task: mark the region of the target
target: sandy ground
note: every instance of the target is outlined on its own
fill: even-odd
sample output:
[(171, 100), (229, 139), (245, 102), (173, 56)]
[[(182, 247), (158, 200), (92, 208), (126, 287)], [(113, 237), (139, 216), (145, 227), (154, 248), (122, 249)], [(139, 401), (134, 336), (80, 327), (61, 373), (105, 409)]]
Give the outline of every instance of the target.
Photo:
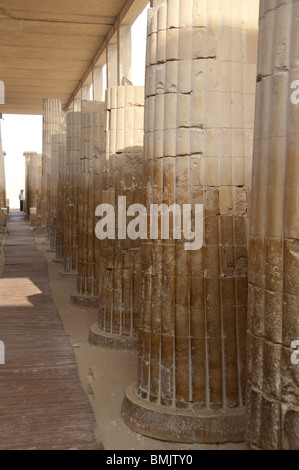
[[(63, 265), (53, 262), (54, 254), (47, 251), (49, 246), (42, 244), (43, 238), (35, 236), (36, 246), (47, 260), (50, 284), (53, 299), (62, 319), (67, 334), (74, 349), (78, 364), (79, 375), (84, 389), (89, 399), (97, 420), (97, 437), (106, 450), (225, 450), (241, 450), (245, 449), (244, 444), (235, 444), (229, 443), (221, 445), (181, 444), (160, 441), (143, 436), (133, 431), (124, 424), (121, 415), (121, 405), (127, 386), (136, 381), (137, 371), (137, 352), (131, 351), (109, 349), (89, 344), (88, 337), (90, 326), (97, 321), (97, 308), (84, 308), (72, 305), (70, 301), (71, 294), (75, 289), (75, 280), (59, 278), (58, 273)], [(4, 264), (3, 245), (5, 238), (0, 246), (0, 274)]]

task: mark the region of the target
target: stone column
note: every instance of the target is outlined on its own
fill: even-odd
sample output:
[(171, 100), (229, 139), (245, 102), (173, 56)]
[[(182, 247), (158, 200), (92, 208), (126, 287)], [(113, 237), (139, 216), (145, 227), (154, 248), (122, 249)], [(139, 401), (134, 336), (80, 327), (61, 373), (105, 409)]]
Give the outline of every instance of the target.
[[(42, 170), (43, 158), (42, 154), (37, 154), (35, 159), (35, 163), (34, 165), (35, 169), (36, 181), (36, 195), (35, 204), (34, 208), (35, 208), (34, 222), (32, 226), (36, 229), (40, 229), (41, 225), (41, 215), (42, 214), (38, 213), (38, 208), (41, 207), (40, 200), (41, 202), (42, 196), (42, 177), (43, 179)], [(30, 219), (31, 221), (31, 217), (30, 215)]]
[(39, 217), (41, 221), (41, 231), (43, 231), (48, 238), (51, 224), (50, 211), (51, 178), (51, 138), (52, 134), (59, 133), (64, 129), (65, 123), (65, 117), (61, 107), (61, 103), (59, 98), (43, 99), (43, 148), (42, 152), (43, 156), (42, 181), (42, 197), (38, 209), (37, 217)]
[(34, 154), (36, 155), (36, 153), (26, 152), (24, 152), (23, 155), (25, 158), (25, 188), (24, 186), (26, 198), (24, 206), (24, 213), (25, 213), (27, 217), (29, 217), (30, 211), (31, 188), (30, 180), (31, 174), (30, 163), (31, 155)]
[(203, 204), (203, 218), (198, 219), (197, 235), (201, 233), (200, 224), (203, 220), (203, 248), (190, 251), (185, 247), (187, 232), (170, 234), (169, 239), (162, 239), (160, 230), (158, 239), (143, 240), (141, 250), (141, 275), (142, 287), (139, 344), (139, 370), (137, 382), (128, 388), (123, 405), (124, 422), (137, 431), (158, 439), (182, 442), (203, 442), (212, 443), (244, 440), (245, 422), (245, 359), (247, 288), (247, 263), (246, 226), (248, 219), (247, 199), (250, 188), (257, 43), (258, 1), (236, 0), (229, 1), (157, 0), (149, 11), (147, 53), (145, 114), (144, 185), (145, 203), (149, 213), (151, 204), (177, 204), (183, 214), (183, 204), (191, 204), (193, 231), (195, 204)]
[(56, 253), (56, 245), (57, 223), (58, 199), (58, 192), (59, 170), (59, 164), (60, 148), (66, 145), (66, 133), (60, 133), (58, 134), (53, 134), (51, 139), (51, 180), (50, 203), (50, 215), (51, 223), (49, 232), (50, 240), (50, 250)]
[[(2, 146), (1, 129), (1, 124), (0, 126), (0, 207), (5, 209), (6, 205), (6, 196), (5, 175), (5, 169), (4, 158), (5, 154), (3, 151)], [(0, 115), (0, 125), (1, 121), (2, 115)]]
[(0, 115), (0, 207), (1, 211), (0, 218), (0, 227), (1, 231), (5, 231), (7, 226), (8, 218), (8, 213), (6, 197), (6, 191), (5, 170), (4, 155), (5, 155), (2, 149), (1, 128), (1, 119), (2, 115)]
[(144, 87), (121, 86), (107, 89), (107, 124), (106, 141), (107, 151), (105, 164), (102, 174), (102, 203), (111, 204), (115, 211), (116, 230), (115, 239), (105, 239), (100, 241), (99, 302), (99, 316), (97, 324), (93, 325), (90, 332), (90, 340), (95, 344), (125, 348), (136, 347), (137, 342), (138, 322), (140, 310), (140, 240), (130, 240), (125, 233), (119, 238), (118, 227), (120, 223), (118, 219), (118, 198), (123, 197), (125, 212), (132, 203), (141, 203), (144, 118)]
[(81, 130), (81, 112), (68, 112), (66, 116), (66, 183), (65, 187), (66, 195), (64, 217), (64, 265), (63, 270), (59, 272), (59, 276), (76, 276), (77, 272), (77, 260), (78, 238), (78, 189), (80, 174)]
[(100, 170), (105, 158), (105, 103), (93, 101), (82, 101), (81, 116), (81, 174), (79, 183), (78, 198), (78, 263), (77, 286), (76, 291), (72, 294), (71, 299), (73, 303), (88, 307), (98, 305), (98, 289), (99, 279), (98, 274), (100, 258), (99, 247), (99, 242), (95, 235), (95, 210), (97, 205), (101, 203), (101, 191)]
[(60, 145), (58, 151), (58, 171), (57, 194), (57, 205), (56, 228), (56, 235), (55, 258), (52, 260), (55, 262), (59, 262), (64, 263), (64, 226), (65, 222), (64, 219), (65, 215), (66, 197), (66, 187), (67, 183), (66, 174), (67, 165), (66, 158), (66, 135), (64, 135), (64, 140), (63, 145)]
[(297, 1), (271, 2), (260, 0), (260, 27), (253, 168), (252, 208), (250, 234), (248, 333), (247, 337), (248, 347), (247, 427), (246, 437), (248, 448), (268, 450), (299, 450), (299, 375), (298, 354), (294, 351), (299, 344), (299, 241), (299, 226), (298, 222), (299, 206), (299, 58), (298, 50), (299, 30), (299, 5)]
[[(24, 152), (25, 160), (25, 211), (27, 215), (31, 222), (31, 226), (35, 228), (37, 224), (36, 215), (36, 210), (38, 203), (38, 199), (40, 195), (41, 191), (42, 177), (42, 155), (38, 154), (35, 152)], [(34, 224), (31, 218), (31, 213), (34, 214)], [(34, 207), (35, 211), (31, 211)]]
[(30, 177), (30, 157), (31, 153), (27, 152), (23, 153), (23, 155), (25, 158), (25, 191), (26, 199), (23, 204), (23, 210), (27, 217), (29, 217), (30, 213), (30, 200), (31, 196), (30, 192), (31, 192), (29, 181)]

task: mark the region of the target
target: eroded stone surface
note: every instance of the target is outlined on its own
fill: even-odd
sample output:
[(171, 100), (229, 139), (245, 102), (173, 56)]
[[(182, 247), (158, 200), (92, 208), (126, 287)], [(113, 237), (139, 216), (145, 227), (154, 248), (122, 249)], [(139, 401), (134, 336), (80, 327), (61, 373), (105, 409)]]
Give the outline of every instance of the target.
[(291, 82), (299, 78), (298, 61), (298, 52), (292, 45), (298, 41), (298, 27), (294, 18), (298, 18), (299, 8), (298, 2), (269, 2), (261, 0), (259, 25), (260, 33), (254, 146), (252, 202), (250, 240), (249, 277), (248, 363), (247, 406), (247, 448), (299, 450), (298, 423), (298, 398), (299, 394), (298, 367), (291, 359), (294, 352), (291, 343), (299, 339), (298, 258), (298, 184), (298, 107), (291, 102)]
[[(107, 115), (106, 140), (106, 158), (101, 171), (101, 202), (110, 204), (115, 208), (116, 234), (116, 240), (106, 238), (98, 242), (101, 255), (99, 266), (99, 314), (97, 335), (104, 337), (92, 341), (103, 344), (112, 343), (124, 348), (126, 343), (135, 345), (138, 332), (140, 308), (140, 239), (132, 240), (124, 233), (124, 239), (118, 239), (118, 197), (125, 197), (125, 212), (131, 205), (142, 202), (143, 139), (144, 127), (144, 87), (120, 86), (107, 89), (106, 110)], [(127, 228), (127, 221), (125, 220), (125, 231)], [(95, 333), (91, 336), (95, 339)]]
[[(178, 441), (191, 438), (200, 441), (216, 442), (223, 439), (234, 440), (237, 427), (230, 414), (244, 414), (245, 386), (245, 348), (247, 293), (247, 244), (248, 200), (251, 184), (251, 156), (254, 114), (254, 91), (256, 66), (258, 2), (253, 2), (251, 10), (247, 9), (246, 2), (236, 2), (182, 1), (157, 1), (149, 11), (146, 76), (144, 174), (144, 203), (149, 211), (150, 204), (204, 204), (204, 244), (202, 250), (186, 251), (183, 240), (175, 240), (171, 235), (170, 240), (141, 240), (141, 318), (139, 340), (139, 374), (136, 388), (127, 397), (124, 404), (124, 420), (140, 432), (166, 439), (169, 434)], [(185, 414), (182, 426), (171, 426), (171, 421), (179, 417), (180, 413)], [(214, 421), (207, 416), (213, 411)], [(134, 400), (138, 400), (138, 413)], [(219, 417), (219, 427), (214, 425)], [(199, 431), (192, 433), (194, 426)]]

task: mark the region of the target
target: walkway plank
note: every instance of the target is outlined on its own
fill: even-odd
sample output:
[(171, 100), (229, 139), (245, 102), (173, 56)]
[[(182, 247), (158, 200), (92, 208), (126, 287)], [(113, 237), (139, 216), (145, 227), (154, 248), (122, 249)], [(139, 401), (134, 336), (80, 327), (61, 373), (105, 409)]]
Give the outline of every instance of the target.
[(5, 244), (5, 266), (0, 282), (0, 339), (5, 345), (5, 364), (0, 365), (0, 450), (22, 449), (62, 449), (102, 449), (95, 436), (96, 421), (89, 401), (79, 379), (75, 355), (65, 331), (60, 317), (51, 297), (46, 260), (36, 248), (30, 229), (20, 213), (11, 213), (9, 220), (9, 234)]

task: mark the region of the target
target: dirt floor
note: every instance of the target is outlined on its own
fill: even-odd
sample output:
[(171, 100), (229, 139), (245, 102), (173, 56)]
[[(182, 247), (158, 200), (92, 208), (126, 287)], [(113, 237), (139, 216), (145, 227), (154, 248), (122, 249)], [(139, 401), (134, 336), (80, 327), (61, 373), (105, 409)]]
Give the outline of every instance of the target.
[[(84, 389), (89, 398), (97, 420), (98, 426), (96, 432), (99, 440), (106, 450), (220, 450), (245, 450), (244, 444), (235, 444), (229, 443), (221, 445), (181, 444), (160, 441), (146, 437), (134, 432), (124, 424), (121, 415), (121, 405), (127, 386), (136, 381), (137, 371), (137, 353), (132, 351), (116, 350), (91, 345), (88, 341), (88, 337), (90, 326), (97, 321), (97, 308), (85, 308), (71, 305), (70, 298), (72, 293), (75, 289), (75, 280), (60, 278), (58, 274), (62, 267), (59, 263), (53, 262), (54, 253), (48, 251), (49, 246), (41, 243), (45, 240), (35, 235), (36, 246), (48, 262), (48, 268), (50, 285), (54, 302), (61, 316), (64, 326), (77, 357), (79, 375)], [(6, 237), (2, 237), (2, 243), (0, 247), (0, 274), (4, 264), (3, 244)]]

